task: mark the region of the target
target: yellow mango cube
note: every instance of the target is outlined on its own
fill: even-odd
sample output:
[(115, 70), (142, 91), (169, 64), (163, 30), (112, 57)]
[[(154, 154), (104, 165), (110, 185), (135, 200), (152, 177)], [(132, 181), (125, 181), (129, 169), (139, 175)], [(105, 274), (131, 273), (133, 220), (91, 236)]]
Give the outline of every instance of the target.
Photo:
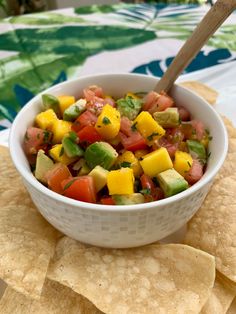
[(76, 157), (71, 158), (66, 155), (63, 148), (62, 144), (56, 144), (49, 150), (49, 154), (53, 159), (54, 161), (62, 163), (66, 165), (67, 165), (73, 162), (78, 158)]
[(64, 111), (73, 104), (76, 102), (74, 101), (76, 101), (74, 96), (63, 95), (61, 96), (57, 96), (57, 97), (59, 101), (59, 105), (62, 116), (64, 112)]
[(129, 168), (122, 168), (122, 169), (110, 171), (107, 176), (107, 184), (109, 192), (109, 195), (122, 194), (130, 194), (134, 193), (134, 179), (133, 170)]
[(98, 133), (106, 140), (112, 139), (118, 135), (120, 128), (120, 112), (116, 109), (111, 106), (111, 105), (108, 104), (103, 107), (101, 114), (98, 117), (95, 127)]
[(107, 183), (107, 178), (109, 171), (98, 165), (91, 171), (90, 171), (88, 175), (93, 177), (93, 179), (95, 187), (96, 192), (99, 192)]
[(156, 176), (159, 173), (169, 169), (173, 168), (173, 164), (168, 152), (166, 148), (162, 147), (157, 150), (150, 153), (144, 156), (143, 155), (143, 160), (140, 161), (140, 164), (143, 169), (144, 173), (152, 177)]
[(45, 111), (38, 114), (37, 115), (35, 119), (36, 124), (42, 129), (50, 129), (54, 121), (57, 120), (57, 116), (55, 112), (51, 109), (49, 109)]
[(142, 111), (136, 118), (134, 121), (134, 125), (135, 125), (137, 129), (148, 142), (150, 144), (152, 144), (154, 140), (156, 140), (163, 136), (165, 134), (165, 130), (156, 122), (150, 113), (146, 111)]
[(54, 121), (51, 127), (51, 131), (53, 132), (53, 143), (56, 144), (61, 143), (62, 139), (64, 136), (65, 135), (71, 131), (71, 129), (72, 123), (67, 121), (61, 120), (60, 121), (59, 119)]
[(193, 160), (190, 154), (185, 152), (180, 151), (176, 151), (175, 156), (174, 164), (174, 168), (178, 173), (184, 177), (186, 174), (186, 172), (188, 172), (192, 166), (193, 162)]
[[(129, 167), (134, 170), (133, 171), (135, 177), (139, 177), (143, 172), (142, 168), (140, 165), (138, 158), (130, 151), (125, 151), (123, 154), (118, 156), (116, 163), (118, 165), (121, 167)], [(128, 165), (129, 163), (130, 165), (130, 166)]]

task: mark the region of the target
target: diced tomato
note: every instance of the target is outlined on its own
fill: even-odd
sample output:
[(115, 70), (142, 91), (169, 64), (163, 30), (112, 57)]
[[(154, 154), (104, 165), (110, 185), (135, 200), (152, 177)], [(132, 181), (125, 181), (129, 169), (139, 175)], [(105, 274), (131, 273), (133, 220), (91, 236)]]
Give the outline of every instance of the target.
[(72, 126), (72, 130), (76, 132), (80, 131), (83, 127), (90, 125), (94, 126), (97, 120), (97, 116), (88, 110), (87, 110), (81, 114), (76, 120), (73, 124)]
[(102, 197), (100, 201), (101, 201), (101, 204), (108, 205), (115, 205), (115, 203), (113, 199), (111, 198), (113, 197)]
[(166, 94), (167, 93), (162, 92), (159, 94), (153, 91), (150, 91), (145, 98), (145, 102), (143, 108), (143, 110), (146, 110), (153, 114), (155, 112), (159, 111), (163, 111), (168, 108), (173, 106), (174, 102), (172, 98)]
[(185, 178), (188, 182), (191, 186), (192, 185), (198, 181), (200, 180), (203, 175), (203, 166), (201, 162), (196, 159), (193, 159), (193, 163), (192, 166), (188, 172), (186, 173)]
[(115, 107), (115, 100), (109, 97), (105, 97), (107, 98), (104, 98), (104, 104), (108, 104), (112, 106), (113, 107)]
[(139, 150), (145, 149), (147, 146), (146, 140), (145, 140), (139, 132), (136, 131), (131, 134), (131, 135), (127, 137), (124, 133), (120, 132), (119, 134), (121, 141), (122, 144), (126, 150), (134, 151)]
[(190, 119), (190, 114), (188, 110), (182, 106), (179, 106), (178, 108), (179, 116), (182, 122), (183, 121), (189, 121)]
[(104, 94), (102, 88), (95, 85), (91, 85), (93, 86), (89, 86), (89, 88), (85, 88), (83, 91), (84, 96), (87, 101), (89, 102), (94, 100), (94, 96), (95, 97), (103, 98)]
[(49, 131), (34, 127), (29, 127), (26, 132), (24, 139), (24, 143), (23, 144), (25, 152), (28, 155), (32, 155), (37, 154), (38, 150), (41, 149), (46, 149), (52, 138), (52, 133)]
[(131, 127), (132, 125), (132, 121), (127, 118), (128, 117), (123, 116), (122, 118), (121, 116), (121, 120), (120, 131), (126, 135), (127, 136), (131, 136), (134, 131), (133, 131)]
[(144, 174), (140, 177), (141, 185), (143, 190), (146, 190), (146, 193), (144, 193), (144, 197), (146, 201), (147, 202), (156, 201), (164, 198), (164, 194), (161, 188), (155, 186), (152, 180), (148, 175)]
[(84, 142), (93, 143), (102, 139), (100, 134), (97, 131), (94, 126), (89, 125), (87, 126), (86, 126), (78, 132), (77, 133), (80, 142)]
[(78, 176), (80, 177), (76, 177), (64, 180), (61, 184), (63, 191), (63, 195), (70, 198), (85, 202), (96, 203), (96, 194), (95, 187), (93, 179), (93, 177), (89, 176)]
[(195, 131), (196, 135), (196, 139), (200, 141), (201, 139), (202, 141), (205, 131), (205, 130), (204, 126), (202, 122), (198, 120), (192, 120), (191, 123)]
[(166, 137), (161, 137), (158, 141), (158, 146), (153, 148), (156, 149), (160, 147), (165, 147), (167, 150), (171, 158), (174, 157), (175, 153), (178, 148), (178, 143), (174, 143), (170, 141), (171, 140)]
[(63, 190), (61, 186), (62, 181), (63, 181), (71, 177), (71, 174), (67, 166), (61, 163), (57, 163), (53, 168), (46, 173), (46, 178), (49, 188), (54, 191), (60, 194), (63, 194)]

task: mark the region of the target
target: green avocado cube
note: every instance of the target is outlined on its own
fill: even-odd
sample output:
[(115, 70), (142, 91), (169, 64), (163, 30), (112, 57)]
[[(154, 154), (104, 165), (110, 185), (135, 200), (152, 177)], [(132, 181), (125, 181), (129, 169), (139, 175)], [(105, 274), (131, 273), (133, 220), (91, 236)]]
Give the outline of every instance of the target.
[(125, 116), (129, 118), (130, 120), (134, 120), (139, 113), (141, 109), (142, 105), (142, 100), (138, 99), (136, 99), (130, 96), (126, 96), (125, 98), (119, 99), (117, 101), (117, 108), (121, 115), (121, 116)]
[(179, 193), (187, 189), (188, 187), (188, 183), (176, 170), (172, 168), (162, 172), (157, 175), (157, 179), (163, 191), (164, 191), (165, 197), (169, 197)]
[(168, 108), (164, 111), (158, 112), (155, 112), (153, 115), (154, 119), (163, 127), (166, 128), (176, 127), (180, 124), (180, 120), (179, 113), (177, 108)]
[(62, 141), (62, 145), (67, 156), (72, 158), (73, 157), (79, 157), (84, 155), (84, 152), (82, 148), (72, 140), (69, 136), (65, 136)]
[(112, 199), (113, 199), (116, 205), (129, 205), (136, 204), (145, 203), (145, 199), (143, 195), (140, 193), (131, 193), (133, 194), (119, 195), (112, 195)]
[(94, 181), (95, 187), (96, 192), (99, 192), (102, 188), (106, 186), (107, 182), (107, 176), (109, 172), (109, 171), (98, 165), (90, 172), (89, 171), (89, 175), (93, 177)]
[(54, 95), (48, 94), (43, 94), (42, 97), (43, 106), (44, 110), (51, 109), (53, 109), (56, 114), (59, 115), (60, 115), (60, 113), (59, 100)]
[(74, 104), (73, 104), (66, 109), (63, 114), (63, 120), (70, 121), (74, 121), (80, 114), (86, 110), (86, 100), (84, 99), (80, 99)]
[(186, 141), (188, 150), (192, 157), (197, 159), (204, 164), (205, 164), (207, 159), (207, 155), (206, 150), (204, 145), (198, 141), (194, 140), (188, 140)]
[(49, 170), (51, 170), (54, 165), (53, 161), (45, 154), (43, 150), (39, 150), (37, 154), (36, 162), (35, 175), (36, 179), (46, 184), (47, 182), (45, 175)]
[(114, 148), (109, 144), (105, 142), (95, 142), (88, 146), (86, 150), (84, 155), (86, 162), (91, 169), (92, 169), (98, 165), (108, 170), (113, 166), (118, 156), (118, 154)]

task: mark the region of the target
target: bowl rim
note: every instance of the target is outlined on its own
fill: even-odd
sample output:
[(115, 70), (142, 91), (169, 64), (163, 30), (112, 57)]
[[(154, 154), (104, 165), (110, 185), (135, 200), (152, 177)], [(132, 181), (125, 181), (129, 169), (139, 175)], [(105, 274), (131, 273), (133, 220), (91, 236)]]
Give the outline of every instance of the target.
[(72, 199), (59, 194), (51, 190), (39, 182), (33, 175), (31, 171), (27, 171), (23, 165), (17, 161), (15, 150), (15, 130), (24, 115), (24, 112), (37, 101), (38, 101), (42, 94), (55, 91), (56, 89), (80, 80), (104, 77), (115, 77), (119, 76), (138, 77), (142, 79), (150, 79), (154, 81), (158, 81), (160, 77), (154, 77), (143, 74), (127, 73), (103, 73), (99, 74), (82, 76), (65, 81), (50, 87), (39, 93), (28, 102), (18, 113), (14, 120), (10, 130), (9, 142), (10, 156), (16, 168), (20, 174), (27, 183), (32, 186), (41, 193), (54, 200), (63, 203), (62, 204), (93, 211), (110, 213), (117, 212), (129, 212), (147, 210), (151, 208), (159, 209), (157, 208), (173, 203), (193, 194), (209, 183), (215, 176), (221, 167), (226, 157), (228, 149), (228, 135), (224, 124), (220, 116), (212, 106), (206, 102), (206, 100), (195, 92), (177, 84), (173, 85), (181, 90), (185, 90), (185, 92), (191, 95), (192, 94), (199, 98), (204, 105), (209, 107), (208, 108), (218, 121), (218, 123), (222, 133), (224, 142), (224, 147), (221, 156), (218, 160), (216, 166), (196, 183), (185, 191), (168, 198), (148, 203), (144, 203), (128, 205), (108, 205), (89, 203)]

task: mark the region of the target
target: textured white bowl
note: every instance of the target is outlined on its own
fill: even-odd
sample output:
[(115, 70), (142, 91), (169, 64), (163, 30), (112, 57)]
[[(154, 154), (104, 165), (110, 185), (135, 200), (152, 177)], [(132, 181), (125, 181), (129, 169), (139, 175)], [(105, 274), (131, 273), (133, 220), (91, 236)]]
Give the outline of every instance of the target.
[[(41, 110), (41, 94), (34, 97), (19, 113), (13, 123), (10, 136), (10, 151), (13, 162), (23, 179), (24, 183), (40, 213), (56, 228), (65, 234), (79, 241), (103, 247), (120, 248), (133, 247), (148, 244), (166, 237), (180, 228), (194, 215), (201, 205), (210, 187), (212, 180), (222, 165), (227, 152), (227, 134), (223, 122), (214, 109), (199, 96), (180, 86), (174, 86), (170, 92), (177, 104), (185, 106), (196, 119), (200, 119), (210, 131), (213, 139), (210, 143), (211, 156), (208, 163), (207, 169), (202, 179), (186, 191), (161, 201), (143, 204), (120, 206), (112, 206), (86, 203), (64, 197), (48, 189), (35, 179), (31, 171), (22, 148), (22, 143), (27, 127), (33, 124), (35, 115)], [(157, 82), (158, 78), (132, 74), (104, 74), (78, 78), (74, 80), (65, 82), (50, 88), (43, 92), (57, 95), (68, 94), (77, 97), (81, 95), (83, 88), (95, 84), (103, 87), (106, 93), (116, 97), (120, 97), (129, 91), (136, 92), (152, 90)]]

